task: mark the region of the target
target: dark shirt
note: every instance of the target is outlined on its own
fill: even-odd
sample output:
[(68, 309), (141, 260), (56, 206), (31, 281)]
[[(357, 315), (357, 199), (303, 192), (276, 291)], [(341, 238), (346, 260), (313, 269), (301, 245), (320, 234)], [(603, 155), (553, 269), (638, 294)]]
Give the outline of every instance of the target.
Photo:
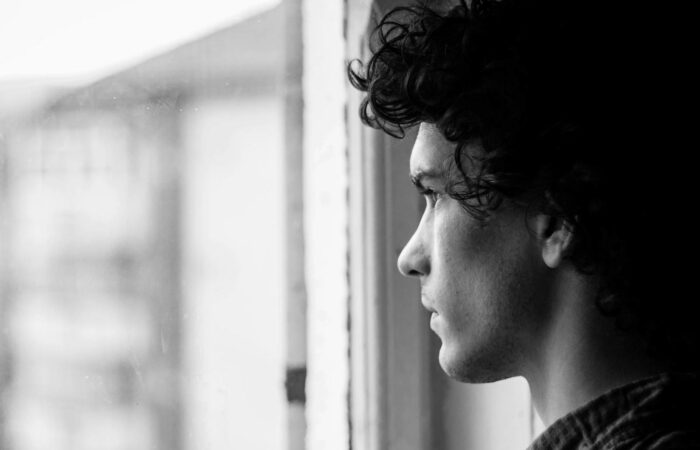
[(667, 373), (637, 381), (610, 391), (560, 419), (547, 428), (531, 445), (527, 450), (570, 450), (577, 449), (600, 450), (637, 450), (700, 449), (700, 400), (698, 374)]

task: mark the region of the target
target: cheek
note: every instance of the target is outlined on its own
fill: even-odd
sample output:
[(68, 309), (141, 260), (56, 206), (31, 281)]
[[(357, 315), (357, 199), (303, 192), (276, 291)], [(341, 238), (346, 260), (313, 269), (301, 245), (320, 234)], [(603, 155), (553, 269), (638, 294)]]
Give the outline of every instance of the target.
[(436, 217), (435, 222), (430, 283), (445, 320), (449, 321), (450, 327), (458, 332), (479, 316), (480, 302), (479, 298), (483, 293), (483, 289), (489, 285), (488, 281), (491, 277), (491, 264), (487, 261), (494, 255), (488, 255), (483, 236), (469, 221), (456, 214), (449, 216)]
[(504, 242), (507, 246), (506, 251), (494, 252), (488, 265), (483, 266), (490, 272), (481, 274), (478, 280), (482, 294), (480, 307), (487, 327), (493, 330), (497, 328), (506, 335), (513, 338), (526, 336), (531, 334), (537, 323), (537, 306), (541, 292), (542, 279), (547, 275), (542, 269), (543, 265), (538, 264), (532, 250), (529, 246), (527, 240), (511, 242), (504, 238)]
[(526, 313), (528, 303), (535, 294), (538, 276), (535, 249), (531, 244), (528, 232), (521, 221), (516, 220), (503, 224), (494, 224), (484, 227), (469, 218), (452, 216), (439, 219), (435, 222), (435, 248), (433, 267), (440, 281), (438, 287), (449, 301), (444, 306), (454, 326), (460, 328), (469, 321), (471, 326), (480, 324), (484, 326), (509, 326), (520, 315)]

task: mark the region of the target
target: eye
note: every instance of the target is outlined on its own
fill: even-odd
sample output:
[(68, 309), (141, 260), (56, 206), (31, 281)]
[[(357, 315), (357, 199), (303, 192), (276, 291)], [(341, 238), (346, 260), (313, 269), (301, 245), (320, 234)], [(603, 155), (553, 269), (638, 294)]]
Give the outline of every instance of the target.
[(426, 198), (427, 202), (431, 205), (436, 205), (438, 201), (441, 197), (441, 194), (431, 189), (425, 189), (422, 193)]

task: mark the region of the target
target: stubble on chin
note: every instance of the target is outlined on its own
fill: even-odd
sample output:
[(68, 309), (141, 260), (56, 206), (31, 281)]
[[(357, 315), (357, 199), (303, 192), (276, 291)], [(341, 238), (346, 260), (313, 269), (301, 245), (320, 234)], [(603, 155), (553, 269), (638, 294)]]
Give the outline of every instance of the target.
[(510, 346), (506, 344), (501, 346), (466, 355), (453, 354), (443, 345), (440, 350), (439, 358), (439, 362), (442, 369), (450, 378), (463, 383), (475, 384), (490, 383), (503, 380), (520, 375), (515, 369), (514, 358), (512, 358)]

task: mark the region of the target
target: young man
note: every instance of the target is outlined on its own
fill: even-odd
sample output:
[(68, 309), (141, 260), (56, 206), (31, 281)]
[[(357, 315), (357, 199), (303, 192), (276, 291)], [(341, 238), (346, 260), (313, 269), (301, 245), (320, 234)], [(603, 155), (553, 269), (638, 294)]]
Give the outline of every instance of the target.
[(527, 379), (537, 411), (548, 428), (532, 445), (532, 449), (644, 449), (699, 448), (697, 328), (693, 271), (686, 257), (698, 255), (691, 247), (690, 213), (689, 130), (686, 106), (694, 81), (682, 64), (691, 56), (676, 29), (680, 23), (658, 8), (648, 8), (639, 1), (629, 7), (573, 0), (474, 0), (442, 12), (423, 6), (397, 8), (386, 15), (377, 26), (371, 60), (348, 73), (354, 86), (367, 93), (360, 112), (364, 122), (400, 137), (406, 127), (420, 126), (410, 162), (410, 177), (427, 202), (417, 229), (397, 260), (401, 273), (420, 278), (423, 304), (432, 314), (430, 325), (442, 342), (438, 361), (447, 374), (466, 383), (484, 383), (522, 375)]

